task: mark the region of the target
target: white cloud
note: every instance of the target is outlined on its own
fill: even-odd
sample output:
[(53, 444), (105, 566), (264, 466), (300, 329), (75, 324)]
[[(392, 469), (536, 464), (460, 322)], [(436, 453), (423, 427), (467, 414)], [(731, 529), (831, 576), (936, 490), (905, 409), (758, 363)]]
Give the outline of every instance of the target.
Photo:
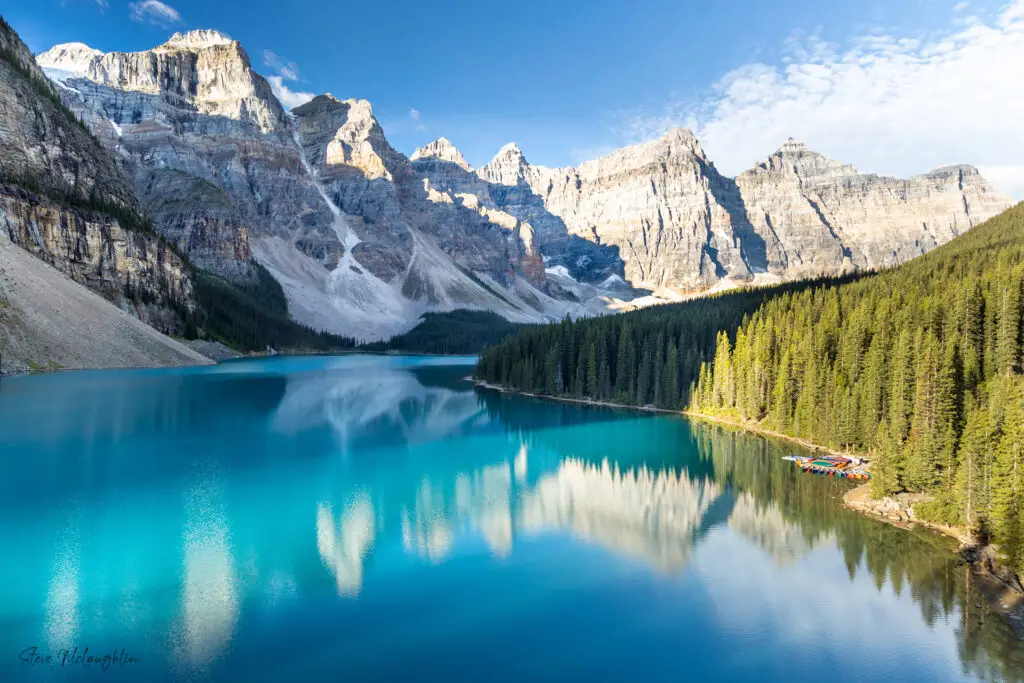
[(958, 13), (965, 11), (970, 5), (970, 2), (966, 0), (958, 3), (953, 7), (953, 12)]
[(715, 83), (703, 99), (682, 99), (624, 114), (619, 134), (627, 144), (659, 136), (672, 126), (688, 126), (698, 135), (710, 157), (724, 173), (737, 174), (770, 154), (789, 136), (797, 137), (816, 150), (864, 170), (904, 177), (950, 163), (975, 163), (1001, 191), (1024, 200), (1024, 86), (1017, 73), (1024, 60), (1024, 0), (1016, 0), (992, 18), (964, 17), (955, 22), (958, 28), (926, 36), (896, 36), (877, 32), (854, 39), (844, 49), (813, 36), (794, 35), (783, 46), (782, 67), (755, 62), (734, 70)]
[(414, 108), (410, 108), (408, 112), (408, 118), (415, 123), (414, 127), (416, 131), (422, 131), (426, 130), (426, 126), (421, 120), (421, 112)]
[(266, 78), (275, 96), (286, 109), (291, 109), (301, 105), (313, 99), (316, 96), (310, 92), (294, 91), (284, 84), (282, 76), (278, 75), (271, 75)]
[(264, 64), (277, 73), (266, 78), (279, 102), (287, 109), (291, 109), (307, 102), (315, 97), (313, 93), (294, 90), (285, 85), (286, 81), (300, 81), (299, 69), (296, 63), (283, 58), (272, 51), (265, 49), (263, 53)]
[(264, 64), (273, 69), (285, 80), (294, 81), (300, 80), (299, 70), (297, 64), (291, 61), (283, 59), (273, 52), (269, 50), (264, 50)]
[(158, 0), (141, 0), (137, 2), (128, 3), (131, 11), (130, 17), (137, 22), (146, 22), (159, 25), (170, 25), (181, 21), (181, 17), (177, 10), (170, 6)]
[(99, 7), (101, 11), (101, 12), (108, 8), (108, 0), (95, 0), (95, 2)]

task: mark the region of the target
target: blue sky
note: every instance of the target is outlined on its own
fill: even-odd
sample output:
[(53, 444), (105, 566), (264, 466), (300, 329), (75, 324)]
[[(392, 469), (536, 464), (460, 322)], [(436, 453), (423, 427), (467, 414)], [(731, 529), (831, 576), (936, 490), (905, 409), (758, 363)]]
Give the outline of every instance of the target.
[[(203, 0), (38, 0), (12, 3), (1, 11), (36, 53), (60, 42), (80, 41), (104, 51), (145, 49), (163, 42), (175, 29), (216, 28), (241, 41), (257, 69), (294, 93), (321, 93), (369, 99), (392, 144), (405, 153), (442, 134), (454, 141), (473, 166), (485, 163), (505, 142), (516, 141), (531, 162), (554, 166), (573, 164), (622, 145), (654, 136), (674, 125), (690, 125), (722, 171), (736, 174), (769, 154), (789, 135), (867, 171), (904, 175), (951, 162), (975, 163), (1024, 184), (1024, 133), (1008, 123), (994, 133), (983, 115), (967, 111), (982, 87), (1003, 91), (995, 103), (1020, 122), (1024, 113), (1023, 86), (991, 60), (1023, 57), (1024, 0), (874, 0), (851, 2), (804, 0), (693, 2), (679, 0), (466, 2), (289, 0), (234, 2)], [(971, 119), (967, 139), (956, 139), (965, 114)], [(939, 96), (958, 100), (952, 112)]]

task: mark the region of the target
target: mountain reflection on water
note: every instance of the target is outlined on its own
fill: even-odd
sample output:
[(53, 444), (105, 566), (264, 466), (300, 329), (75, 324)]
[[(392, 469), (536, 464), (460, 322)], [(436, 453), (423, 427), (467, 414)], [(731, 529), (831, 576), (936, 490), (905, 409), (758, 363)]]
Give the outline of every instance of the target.
[[(208, 369), (55, 375), (0, 383), (0, 426), (5, 437), (0, 496), (8, 513), (0, 530), (0, 542), (14, 551), (0, 578), (10, 590), (0, 601), (0, 640), (57, 649), (87, 642), (126, 643), (182, 675), (220, 679), (243, 656), (272, 646), (347, 648), (323, 637), (347, 633), (352, 646), (326, 658), (355, 668), (376, 647), (414, 650), (427, 660), (455, 652), (445, 630), (468, 635), (519, 622), (510, 610), (540, 609), (543, 595), (571, 595), (596, 582), (586, 610), (603, 595), (643, 632), (652, 613), (678, 602), (701, 617), (697, 627), (721, 647), (777, 629), (771, 646), (801, 647), (798, 637), (851, 639), (882, 662), (901, 636), (950, 676), (1024, 680), (1024, 654), (1005, 621), (986, 610), (947, 540), (895, 529), (842, 509), (836, 501), (848, 483), (805, 476), (780, 458), (793, 446), (678, 418), (519, 398), (470, 386), (471, 360), (355, 356), (335, 358), (284, 358), (228, 363)], [(501, 603), (499, 586), (509, 572), (518, 607)], [(620, 608), (611, 596), (638, 582), (649, 590), (631, 596)], [(935, 628), (956, 640), (947, 647), (933, 644)], [(464, 591), (494, 601), (493, 606), (464, 601)], [(570, 639), (565, 628), (540, 637)], [(596, 636), (581, 622), (580, 642)], [(907, 671), (871, 670), (901, 679)], [(654, 600), (671, 585), (674, 597)], [(752, 646), (749, 657), (770, 656)]]

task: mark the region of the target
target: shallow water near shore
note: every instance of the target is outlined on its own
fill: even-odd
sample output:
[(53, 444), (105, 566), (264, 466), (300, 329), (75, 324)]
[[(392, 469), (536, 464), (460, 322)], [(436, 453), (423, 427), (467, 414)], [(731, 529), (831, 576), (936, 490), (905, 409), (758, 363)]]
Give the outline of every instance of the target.
[(545, 401), (478, 388), (466, 381), (473, 358), (352, 356), (240, 359), (212, 367), (71, 373), (0, 379), (0, 621), (0, 680), (176, 680), (715, 681), (1024, 680), (1024, 647), (1003, 619), (986, 608), (950, 540), (933, 533), (899, 530), (842, 508), (841, 497), (854, 484), (805, 474), (780, 457), (800, 450), (792, 444), (676, 416)]

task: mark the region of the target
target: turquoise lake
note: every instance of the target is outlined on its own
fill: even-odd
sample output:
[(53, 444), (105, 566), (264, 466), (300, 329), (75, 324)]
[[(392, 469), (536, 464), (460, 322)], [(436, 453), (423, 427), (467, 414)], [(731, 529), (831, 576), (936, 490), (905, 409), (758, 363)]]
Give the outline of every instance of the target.
[[(677, 417), (508, 396), (468, 384), (474, 358), (341, 356), (252, 359), (199, 368), (65, 373), (0, 379), (0, 680), (5, 681), (656, 681), (933, 681), (1024, 680), (1024, 645), (980, 599), (976, 585), (946, 539), (930, 533), (899, 530), (840, 508), (839, 500), (851, 483), (803, 474), (782, 459), (794, 446)], [(121, 659), (106, 666), (74, 656), (116, 653)]]

